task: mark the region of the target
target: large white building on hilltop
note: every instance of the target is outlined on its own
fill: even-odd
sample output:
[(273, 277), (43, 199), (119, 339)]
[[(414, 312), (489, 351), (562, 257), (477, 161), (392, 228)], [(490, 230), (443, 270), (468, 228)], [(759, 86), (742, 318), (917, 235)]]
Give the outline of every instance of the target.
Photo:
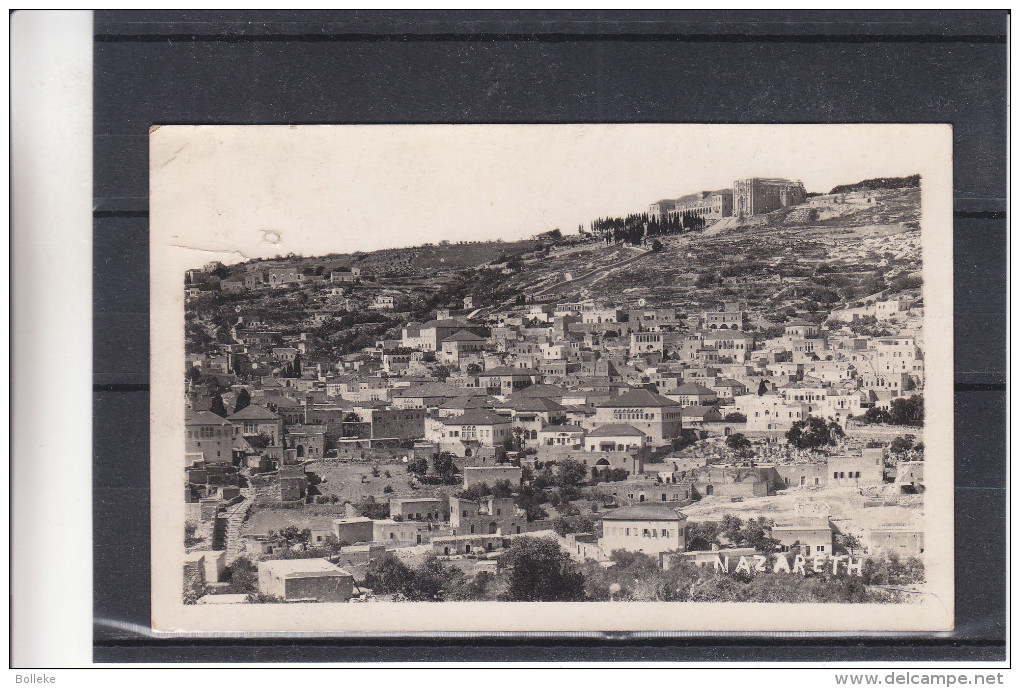
[(733, 214), (738, 217), (747, 217), (767, 213), (782, 208), (803, 203), (807, 197), (803, 182), (776, 178), (749, 178), (734, 181), (733, 190)]

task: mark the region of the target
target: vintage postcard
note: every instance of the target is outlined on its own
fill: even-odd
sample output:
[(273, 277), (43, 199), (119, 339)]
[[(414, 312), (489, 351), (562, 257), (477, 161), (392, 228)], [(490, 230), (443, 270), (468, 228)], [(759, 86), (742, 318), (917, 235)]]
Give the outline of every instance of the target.
[(847, 633), (937, 631), (953, 629), (952, 132), (948, 125), (616, 125), (164, 126), (150, 131), (153, 628), (163, 634), (816, 631)]

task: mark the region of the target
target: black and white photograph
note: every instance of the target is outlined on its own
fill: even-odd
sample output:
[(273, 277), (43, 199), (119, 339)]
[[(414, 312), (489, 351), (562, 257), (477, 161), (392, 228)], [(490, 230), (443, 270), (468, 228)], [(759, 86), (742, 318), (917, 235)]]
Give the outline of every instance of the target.
[(99, 673), (113, 687), (185, 668), (194, 682), (279, 683), (281, 670), (309, 679), (387, 680), (389, 671), (458, 669), (494, 688), (518, 679), (498, 669), (590, 671), (655, 671), (641, 678), (718, 682), (731, 675), (763, 685), (1003, 685), (1010, 666), (1010, 475), (1009, 10), (761, 9), (14, 10), (10, 12), (10, 672), (13, 684), (64, 684)]
[[(185, 611), (223, 620), (240, 607), (265, 622), (296, 607), (315, 630), (358, 614), (382, 618), (407, 604), (434, 603), (603, 603), (598, 609), (649, 617), (650, 629), (736, 623), (868, 628), (886, 615), (908, 628), (951, 628), (951, 545), (940, 535), (951, 522), (952, 443), (931, 431), (946, 359), (926, 335), (946, 304), (949, 279), (928, 277), (949, 237), (924, 205), (944, 188), (948, 127), (770, 127), (654, 125), (564, 126), (277, 127), (160, 127), (152, 132), (153, 277), (166, 270), (179, 317), (153, 302), (154, 338), (174, 346), (173, 415), (156, 406), (153, 453), (171, 482), (175, 511), (157, 501), (158, 557), (177, 549), (176, 600)], [(848, 611), (861, 604), (880, 609), (865, 618)], [(550, 620), (572, 629), (569, 612)]]

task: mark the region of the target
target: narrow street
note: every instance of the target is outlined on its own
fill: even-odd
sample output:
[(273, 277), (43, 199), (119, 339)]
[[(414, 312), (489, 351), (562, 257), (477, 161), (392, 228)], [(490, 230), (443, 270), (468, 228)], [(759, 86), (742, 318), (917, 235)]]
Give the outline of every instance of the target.
[(251, 487), (241, 489), (243, 500), (227, 508), (226, 512), (227, 518), (226, 541), (226, 562), (228, 566), (242, 554), (240, 530), (254, 502)]

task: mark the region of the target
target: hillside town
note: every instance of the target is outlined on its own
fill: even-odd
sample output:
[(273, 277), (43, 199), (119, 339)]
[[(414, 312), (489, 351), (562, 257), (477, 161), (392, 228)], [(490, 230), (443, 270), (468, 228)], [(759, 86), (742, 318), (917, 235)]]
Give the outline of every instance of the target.
[(184, 276), (186, 369), (183, 489), (186, 504), (184, 598), (188, 604), (482, 600), (587, 600), (910, 601), (924, 594), (924, 305), (922, 277), (919, 178), (869, 180), (815, 194), (793, 179), (739, 179), (729, 188), (659, 200), (628, 217), (591, 219), (574, 234), (554, 230), (525, 241), (427, 245), (365, 254), (293, 255), (192, 269)]

